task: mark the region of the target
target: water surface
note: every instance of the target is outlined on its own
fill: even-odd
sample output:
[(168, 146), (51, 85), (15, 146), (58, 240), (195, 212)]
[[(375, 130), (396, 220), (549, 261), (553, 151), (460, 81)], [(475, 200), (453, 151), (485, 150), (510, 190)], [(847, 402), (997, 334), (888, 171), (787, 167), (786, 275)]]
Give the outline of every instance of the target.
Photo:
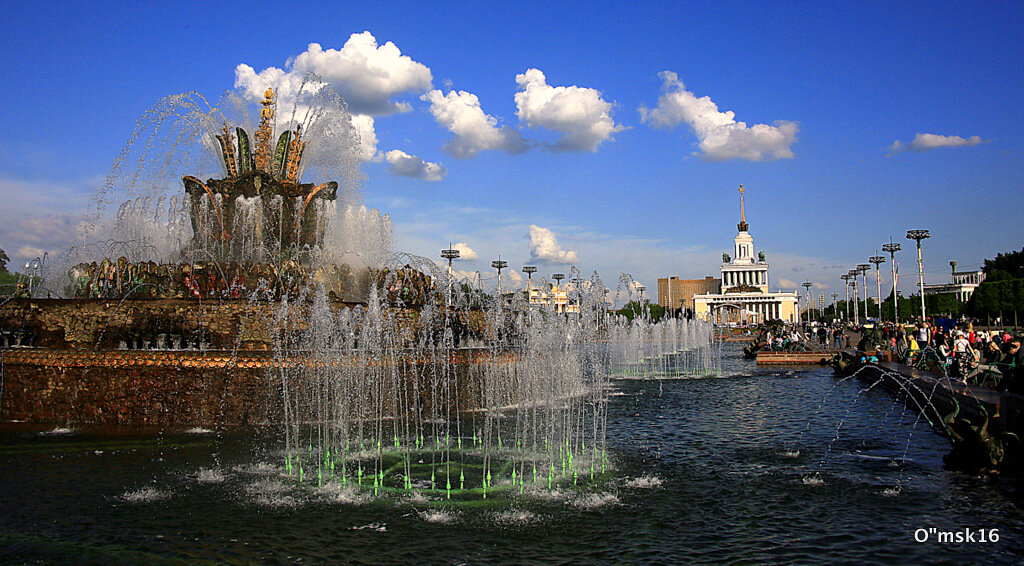
[[(568, 486), (528, 496), (449, 507), (426, 500), (428, 496), (375, 499), (361, 491), (336, 485), (319, 489), (283, 478), (277, 443), (270, 431), (134, 431), (5, 425), (0, 440), (0, 562), (16, 564), (204, 564), (535, 564), (800, 563), (917, 564), (961, 562), (1017, 563), (1024, 554), (1024, 517), (1021, 479), (964, 475), (944, 469), (941, 460), (949, 445), (887, 393), (855, 379), (839, 383), (828, 369), (765, 369), (739, 358), (737, 346), (727, 345), (722, 378), (616, 381), (609, 406), (608, 443), (615, 471), (608, 481), (575, 490)], [(915, 543), (917, 528), (947, 531), (998, 529), (999, 543)]]

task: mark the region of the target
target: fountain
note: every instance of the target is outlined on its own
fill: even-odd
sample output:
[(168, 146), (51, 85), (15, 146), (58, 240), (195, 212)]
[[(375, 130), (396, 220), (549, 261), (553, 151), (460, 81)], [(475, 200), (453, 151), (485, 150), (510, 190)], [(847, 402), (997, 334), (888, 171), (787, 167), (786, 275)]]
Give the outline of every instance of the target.
[[(356, 485), (377, 493), (420, 491), (442, 495), (444, 500), (475, 499), (590, 482), (607, 474), (606, 397), (612, 376), (655, 377), (715, 374), (719, 368), (710, 326), (697, 321), (625, 322), (609, 317), (599, 276), (584, 281), (573, 268), (575, 313), (569, 316), (527, 302), (524, 296), (449, 294), (450, 276), (427, 259), (387, 252), (389, 220), (352, 204), (352, 171), (334, 169), (342, 180), (301, 181), (310, 159), (328, 163), (318, 145), (352, 131), (342, 104), (323, 93), (304, 119), (278, 120), (278, 93), (269, 88), (263, 96), (253, 144), (245, 127), (230, 128), (220, 109), (201, 110), (197, 96), (172, 97), (142, 121), (154, 134), (136, 132), (114, 169), (127, 160), (137, 140), (144, 140), (139, 170), (112, 177), (100, 203), (127, 186), (126, 197), (113, 219), (96, 219), (86, 233), (92, 240), (72, 248), (52, 270), (69, 274), (63, 299), (19, 299), (0, 306), (0, 323), (32, 334), (3, 355), (9, 387), (3, 398), (3, 418), (71, 424), (105, 423), (170, 426), (268, 425), (283, 432), (282, 473), (300, 483)], [(213, 155), (220, 177), (180, 176), (185, 198), (160, 193), (176, 173), (172, 165), (206, 163), (188, 145)], [(147, 164), (161, 131), (174, 130), (154, 173)], [(349, 201), (339, 215), (338, 195)], [(87, 261), (97, 250), (108, 258)]]

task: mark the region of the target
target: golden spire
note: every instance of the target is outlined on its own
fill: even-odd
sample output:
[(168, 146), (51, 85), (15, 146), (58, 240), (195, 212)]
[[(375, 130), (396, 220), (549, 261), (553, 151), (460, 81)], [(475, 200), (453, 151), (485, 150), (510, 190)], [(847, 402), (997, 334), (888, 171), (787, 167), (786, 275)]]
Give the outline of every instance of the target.
[(744, 198), (743, 194), (745, 191), (745, 187), (741, 184), (738, 189), (741, 196), (741, 219), (737, 226), (740, 232), (746, 232), (749, 227), (745, 220), (745, 215)]

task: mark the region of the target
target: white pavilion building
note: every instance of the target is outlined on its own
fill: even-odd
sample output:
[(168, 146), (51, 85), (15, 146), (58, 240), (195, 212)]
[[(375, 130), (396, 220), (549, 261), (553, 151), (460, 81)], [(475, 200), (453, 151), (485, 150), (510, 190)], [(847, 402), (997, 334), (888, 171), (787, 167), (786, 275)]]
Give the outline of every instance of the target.
[(743, 195), (745, 188), (741, 185), (739, 189), (741, 197), (741, 219), (737, 226), (739, 232), (734, 239), (733, 257), (724, 254), (721, 269), (721, 292), (717, 294), (694, 295), (694, 313), (699, 318), (719, 324), (755, 324), (778, 319), (791, 323), (798, 322), (798, 295), (796, 291), (790, 292), (779, 291), (772, 293), (769, 289), (769, 265), (766, 261), (763, 252), (755, 255), (752, 235), (747, 231), (749, 227), (745, 220), (745, 209)]

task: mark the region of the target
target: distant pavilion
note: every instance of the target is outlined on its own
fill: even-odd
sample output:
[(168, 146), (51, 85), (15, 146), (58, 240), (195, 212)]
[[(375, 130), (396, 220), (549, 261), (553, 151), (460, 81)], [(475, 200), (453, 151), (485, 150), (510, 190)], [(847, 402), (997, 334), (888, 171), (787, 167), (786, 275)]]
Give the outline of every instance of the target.
[(748, 232), (749, 226), (745, 220), (744, 187), (740, 185), (739, 190), (741, 198), (741, 218), (737, 225), (738, 233), (735, 237), (733, 255), (723, 254), (723, 262), (721, 266), (721, 293), (693, 295), (694, 313), (698, 318), (720, 324), (757, 324), (772, 320), (781, 320), (791, 323), (798, 322), (798, 292), (769, 291), (769, 266), (763, 252), (755, 255), (752, 235)]

